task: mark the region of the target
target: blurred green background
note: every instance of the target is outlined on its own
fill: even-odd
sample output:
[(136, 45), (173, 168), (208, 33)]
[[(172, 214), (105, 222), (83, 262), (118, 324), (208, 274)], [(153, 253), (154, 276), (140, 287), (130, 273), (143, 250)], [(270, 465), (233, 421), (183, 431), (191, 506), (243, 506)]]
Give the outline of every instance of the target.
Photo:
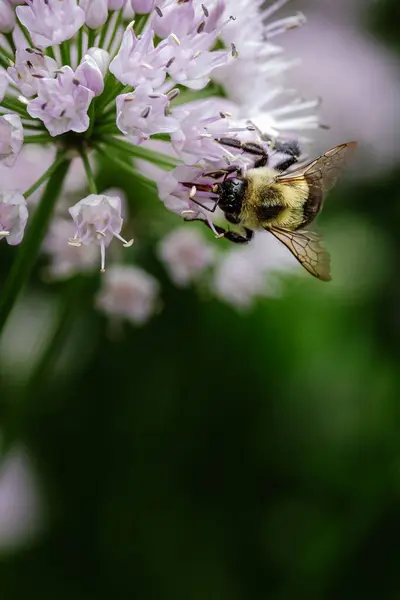
[[(165, 209), (125, 173), (117, 176), (135, 209), (139, 229), (153, 222), (136, 251), (138, 262), (161, 280), (164, 310), (141, 329), (127, 325), (117, 332), (91, 307), (98, 277), (48, 285), (42, 281), (40, 264), (23, 299), (40, 324), (31, 332), (25, 326), (24, 309), (18, 309), (1, 345), (0, 424), (3, 457), (14, 447), (25, 448), (40, 492), (41, 526), (25, 543), (4, 548), (0, 554), (0, 594), (3, 599), (88, 600), (114, 597), (147, 600), (218, 600), (400, 598), (400, 409), (399, 340), (400, 312), (399, 251), (400, 166), (398, 156), (377, 174), (345, 183), (333, 193), (320, 222), (334, 258), (334, 282), (329, 286), (308, 278), (287, 279), (282, 297), (260, 301), (249, 314), (241, 314), (213, 299), (173, 287), (151, 248)], [(363, 12), (362, 27), (398, 52), (400, 35), (397, 0), (384, 0)], [(3, 243), (0, 254), (1, 282), (5, 278), (13, 251)], [(66, 315), (50, 349), (45, 336), (51, 337), (52, 315)], [(116, 172), (103, 170), (99, 187), (115, 186)], [(42, 322), (50, 323), (46, 334)]]

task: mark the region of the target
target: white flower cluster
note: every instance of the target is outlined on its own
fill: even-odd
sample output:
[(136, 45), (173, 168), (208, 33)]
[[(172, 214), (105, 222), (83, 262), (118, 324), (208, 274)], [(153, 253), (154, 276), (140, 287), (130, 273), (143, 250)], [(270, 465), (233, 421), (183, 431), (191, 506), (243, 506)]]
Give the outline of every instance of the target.
[[(195, 180), (200, 183), (205, 168), (216, 168), (236, 161), (245, 164), (240, 151), (218, 143), (221, 136), (257, 140), (260, 131), (265, 136), (289, 135), (303, 141), (298, 132), (317, 127), (319, 122), (313, 112), (317, 101), (304, 102), (285, 91), (281, 76), (291, 64), (282, 57), (282, 49), (270, 41), (279, 34), (304, 22), (302, 14), (271, 22), (272, 16), (287, 0), (276, 0), (265, 9), (263, 0), (24, 0), (0, 0), (0, 161), (4, 166), (17, 168), (22, 148), (40, 144), (50, 152), (56, 147), (58, 158), (69, 155), (81, 157), (90, 193), (68, 209), (74, 224), (53, 225), (45, 248), (59, 256), (61, 243), (65, 243), (66, 253), (76, 249), (76, 271), (92, 264), (93, 248), (100, 248), (102, 272), (105, 268), (105, 251), (115, 237), (127, 248), (133, 243), (121, 237), (123, 222), (119, 197), (98, 193), (89, 157), (102, 154), (132, 167), (132, 158), (144, 158), (152, 169), (150, 177), (158, 183), (159, 195), (167, 208), (177, 213), (206, 219), (214, 229), (209, 211), (199, 208), (198, 201), (208, 205), (200, 190), (192, 192), (180, 182)], [(204, 247), (190, 226), (187, 233), (179, 232), (161, 244), (160, 253), (176, 283), (183, 286), (214, 261), (214, 250)], [(0, 190), (0, 241), (3, 237), (11, 244), (17, 244), (22, 240), (28, 217), (27, 200), (52, 173), (51, 167), (27, 190)], [(125, 267), (115, 267), (117, 275), (107, 277), (105, 285), (126, 289), (114, 283), (124, 277), (131, 281)], [(52, 271), (64, 275), (73, 271), (70, 258)], [(120, 303), (104, 300), (98, 302), (106, 311)], [(146, 285), (150, 295), (155, 296), (157, 285)], [(148, 176), (150, 172), (137, 163), (136, 167)], [(235, 260), (240, 261), (240, 250), (235, 250)], [(55, 231), (62, 238), (59, 243), (54, 240)], [(156, 139), (161, 152), (152, 147)], [(86, 246), (88, 259), (83, 258)], [(150, 301), (142, 306), (154, 306)], [(167, 173), (159, 167), (171, 169)]]

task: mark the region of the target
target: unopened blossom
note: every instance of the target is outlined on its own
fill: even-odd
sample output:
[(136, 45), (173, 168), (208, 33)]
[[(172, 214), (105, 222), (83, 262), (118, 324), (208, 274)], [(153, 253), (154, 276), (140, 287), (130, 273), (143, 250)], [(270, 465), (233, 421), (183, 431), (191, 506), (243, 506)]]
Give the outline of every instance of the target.
[(20, 116), (15, 114), (7, 114), (0, 116), (0, 161), (9, 167), (13, 166), (22, 148), (24, 137), (23, 128)]
[(107, 74), (110, 61), (110, 55), (108, 51), (104, 49), (96, 47), (91, 47), (93, 48), (89, 48), (84, 58), (88, 55), (95, 61), (103, 77)]
[(111, 10), (115, 11), (124, 8), (125, 4), (126, 4), (127, 0), (108, 0), (108, 9)]
[(153, 315), (157, 308), (157, 301), (159, 290), (159, 284), (153, 277), (143, 270), (136, 267), (128, 266), (112, 266), (106, 273), (102, 282), (102, 287), (98, 296), (96, 304), (99, 309), (110, 317), (121, 319), (126, 319), (137, 325), (144, 324)]
[(92, 56), (88, 54), (83, 57), (83, 59), (75, 72), (75, 78), (80, 84), (93, 92), (96, 97), (104, 91), (104, 80), (103, 75), (98, 65)]
[[(22, 193), (33, 185), (42, 174), (53, 164), (55, 156), (55, 152), (53, 148), (47, 145), (43, 146), (28, 144), (23, 146), (21, 151), (13, 167), (10, 168), (0, 163), (0, 189), (6, 190), (9, 189)], [(29, 196), (28, 204), (35, 205), (39, 199), (43, 189), (43, 184), (34, 193)]]
[(9, 84), (9, 79), (6, 73), (4, 72), (0, 72), (0, 102), (2, 101), (7, 91)]
[(43, 54), (40, 50), (36, 49), (26, 48), (26, 49), (17, 49), (14, 64), (8, 68), (8, 73), (24, 96), (30, 97), (38, 93), (38, 84), (40, 79), (47, 78), (53, 78), (55, 71), (59, 69), (57, 62), (52, 58)]
[[(133, 11), (134, 10), (135, 14), (147, 14), (152, 12), (156, 5), (156, 0), (130, 0)], [(159, 2), (160, 5), (163, 2)]]
[(52, 222), (44, 244), (44, 250), (49, 255), (50, 263), (48, 270), (50, 277), (57, 279), (64, 279), (79, 273), (93, 270), (98, 263), (98, 249), (95, 245), (83, 246), (78, 247), (77, 245), (72, 246), (68, 243), (68, 239), (73, 238), (76, 230), (74, 223), (72, 221), (62, 218), (55, 218)]
[(27, 112), (33, 117), (41, 119), (52, 136), (56, 136), (69, 131), (82, 132), (86, 131), (89, 126), (89, 118), (87, 113), (90, 103), (94, 96), (94, 92), (83, 85), (81, 85), (74, 72), (70, 67), (64, 66), (60, 71), (56, 79), (45, 78), (38, 81), (38, 85), (39, 93), (37, 98), (28, 103)]
[(69, 245), (79, 247), (82, 245), (89, 245), (93, 244), (100, 247), (101, 255), (101, 270), (105, 271), (105, 252), (114, 237), (121, 241), (125, 247), (131, 246), (134, 240), (126, 241), (120, 234), (123, 224), (123, 220), (121, 214), (121, 201), (119, 197), (115, 197), (103, 195), (91, 194), (77, 203), (68, 210), (76, 226), (75, 235), (69, 239)]
[(116, 100), (117, 112), (117, 126), (132, 142), (137, 144), (146, 139), (151, 135), (157, 133), (167, 133), (175, 131), (179, 128), (179, 121), (168, 114), (169, 100), (167, 95), (153, 92), (150, 84), (142, 84), (136, 88), (134, 92), (118, 96)]
[(106, 23), (108, 15), (108, 4), (107, 0), (80, 0), (79, 6), (85, 11), (86, 20), (85, 21), (87, 26), (92, 29), (97, 29)]
[(213, 248), (198, 231), (187, 227), (174, 230), (165, 237), (159, 245), (158, 252), (161, 259), (165, 265), (172, 280), (177, 286), (186, 286), (192, 282), (197, 280), (212, 263), (214, 259), (214, 252)]
[(80, 28), (85, 22), (85, 12), (78, 5), (76, 0), (26, 0), (27, 6), (17, 6), (16, 13), (20, 21), (28, 30), (35, 45), (42, 49), (52, 45), (57, 45), (71, 38)]
[(6, 239), (9, 245), (18, 245), (22, 240), (28, 217), (28, 211), (26, 205), (26, 200), (22, 194), (15, 192), (8, 192), (0, 191), (0, 240), (4, 238)]
[(154, 46), (154, 36), (153, 31), (150, 27), (143, 33), (142, 37), (138, 38), (135, 33), (132, 23), (125, 31), (119, 51), (109, 66), (111, 72), (121, 83), (135, 87), (143, 83), (151, 83), (153, 90), (157, 88), (164, 82), (166, 75), (166, 65), (169, 59), (169, 55), (163, 45), (156, 48)]
[(10, 33), (14, 29), (16, 22), (15, 14), (14, 10), (7, 0), (0, 0), (0, 33)]

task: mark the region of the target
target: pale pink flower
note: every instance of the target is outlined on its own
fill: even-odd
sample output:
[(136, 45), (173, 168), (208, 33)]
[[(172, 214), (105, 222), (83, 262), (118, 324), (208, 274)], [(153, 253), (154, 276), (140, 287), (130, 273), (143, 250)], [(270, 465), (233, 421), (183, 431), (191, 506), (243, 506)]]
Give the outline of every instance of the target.
[(87, 113), (90, 103), (94, 96), (94, 92), (90, 90), (80, 83), (71, 67), (66, 66), (61, 69), (56, 79), (45, 78), (38, 81), (39, 94), (37, 98), (29, 102), (27, 110), (32, 117), (41, 119), (52, 136), (56, 136), (69, 131), (82, 132), (86, 131), (89, 126), (89, 118)]
[(121, 237), (120, 233), (122, 228), (123, 222), (121, 214), (121, 202), (119, 197), (91, 194), (74, 205), (69, 210), (76, 227), (75, 235), (69, 239), (69, 245), (79, 247), (82, 245), (94, 245), (100, 247), (101, 255), (101, 270), (105, 271), (105, 252), (114, 237), (121, 241), (125, 247), (131, 247), (133, 240), (128, 241)]
[(28, 217), (28, 212), (25, 198), (20, 194), (16, 192), (11, 192), (0, 191), (0, 240), (4, 238), (6, 239), (9, 245), (18, 245), (22, 240)]
[(161, 44), (155, 50), (153, 38), (154, 36), (152, 29), (148, 28), (139, 39), (136, 35), (132, 24), (126, 28), (119, 51), (116, 56), (112, 61), (109, 68), (116, 78), (124, 84), (134, 87), (144, 83), (151, 84), (154, 89), (158, 88), (164, 81), (166, 76), (166, 70), (165, 66), (169, 59), (169, 57)]
[(30, 97), (37, 94), (39, 88), (38, 83), (40, 79), (53, 77), (55, 72), (59, 67), (56, 61), (50, 57), (43, 54), (40, 50), (36, 49), (27, 48), (16, 50), (15, 65), (8, 67), (8, 73), (25, 97)]
[(142, 84), (136, 88), (134, 92), (118, 96), (116, 101), (117, 109), (117, 126), (132, 142), (137, 144), (146, 139), (151, 135), (157, 133), (168, 133), (178, 129), (179, 125), (178, 120), (168, 114), (169, 99), (167, 95), (153, 92), (150, 84)]
[(97, 306), (102, 312), (115, 319), (126, 319), (137, 325), (142, 325), (153, 315), (157, 308), (157, 299), (159, 291), (159, 284), (153, 277), (143, 270), (136, 267), (128, 266), (113, 266), (106, 273), (102, 282), (102, 287), (97, 298)]
[(17, 6), (16, 11), (17, 15), (22, 24), (26, 27), (31, 35), (33, 41), (36, 46), (43, 48), (53, 45), (57, 45), (70, 38), (78, 31), (85, 22), (85, 13), (78, 5), (76, 0), (26, 0), (27, 6)]
[(188, 226), (184, 228), (180, 228), (173, 231), (163, 239), (159, 245), (158, 250), (159, 257), (165, 265), (172, 280), (176, 285), (184, 287), (199, 279), (206, 269), (213, 263), (214, 257), (214, 249), (198, 231)]
[(22, 122), (20, 116), (15, 114), (7, 114), (0, 116), (0, 160), (6, 167), (13, 167), (22, 148), (24, 137)]

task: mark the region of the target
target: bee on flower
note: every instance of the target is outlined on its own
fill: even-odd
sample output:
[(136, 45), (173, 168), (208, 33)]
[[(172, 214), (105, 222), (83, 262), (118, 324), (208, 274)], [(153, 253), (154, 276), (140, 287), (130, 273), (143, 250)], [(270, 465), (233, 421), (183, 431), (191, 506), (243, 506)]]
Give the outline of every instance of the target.
[[(106, 270), (106, 250), (117, 239), (128, 249), (134, 241), (125, 238), (120, 198), (100, 193), (96, 169), (97, 159), (106, 159), (116, 169), (124, 169), (142, 179), (181, 220), (203, 220), (217, 237), (230, 238), (217, 222), (223, 211), (214, 209), (220, 199), (221, 181), (230, 180), (234, 173), (244, 176), (254, 165), (255, 146), (272, 165), (293, 159), (292, 146), (284, 140), (295, 140), (298, 148), (310, 139), (303, 134), (320, 126), (315, 111), (319, 100), (300, 100), (282, 86), (282, 75), (291, 65), (276, 42), (279, 35), (304, 23), (302, 14), (276, 20), (276, 13), (286, 2), (277, 0), (266, 5), (262, 0), (73, 0), (26, 0), (22, 2), (0, 1), (0, 176), (4, 178), (0, 200), (0, 237), (15, 245), (22, 241), (26, 225), (30, 254), (38, 256), (48, 225), (53, 233), (53, 243), (45, 246), (61, 257), (60, 246), (54, 243), (54, 234), (65, 235), (64, 244), (81, 253), (90, 248), (90, 260), (81, 262), (83, 270), (93, 263), (92, 249), (98, 249), (100, 271)], [(198, 239), (188, 223), (188, 232), (159, 241), (159, 255), (165, 260), (173, 280), (182, 285), (197, 278), (193, 271), (218, 267), (217, 254), (231, 252), (226, 246), (216, 252)], [(25, 189), (8, 189), (3, 167), (18, 169), (26, 148), (42, 149), (54, 157), (46, 170), (38, 160), (37, 179)], [(85, 178), (81, 196), (66, 206), (65, 184), (70, 166), (80, 159)], [(31, 217), (27, 218), (31, 199), (39, 189), (43, 195)], [(52, 227), (52, 218), (65, 224)], [(64, 266), (59, 271), (67, 274), (70, 268)], [(22, 187), (24, 178), (14, 178)], [(131, 260), (133, 250), (127, 253), (127, 261)], [(56, 196), (64, 190), (62, 201)], [(129, 272), (120, 270), (118, 278)], [(68, 216), (73, 221), (65, 226)], [(53, 261), (52, 272), (58, 271)]]

